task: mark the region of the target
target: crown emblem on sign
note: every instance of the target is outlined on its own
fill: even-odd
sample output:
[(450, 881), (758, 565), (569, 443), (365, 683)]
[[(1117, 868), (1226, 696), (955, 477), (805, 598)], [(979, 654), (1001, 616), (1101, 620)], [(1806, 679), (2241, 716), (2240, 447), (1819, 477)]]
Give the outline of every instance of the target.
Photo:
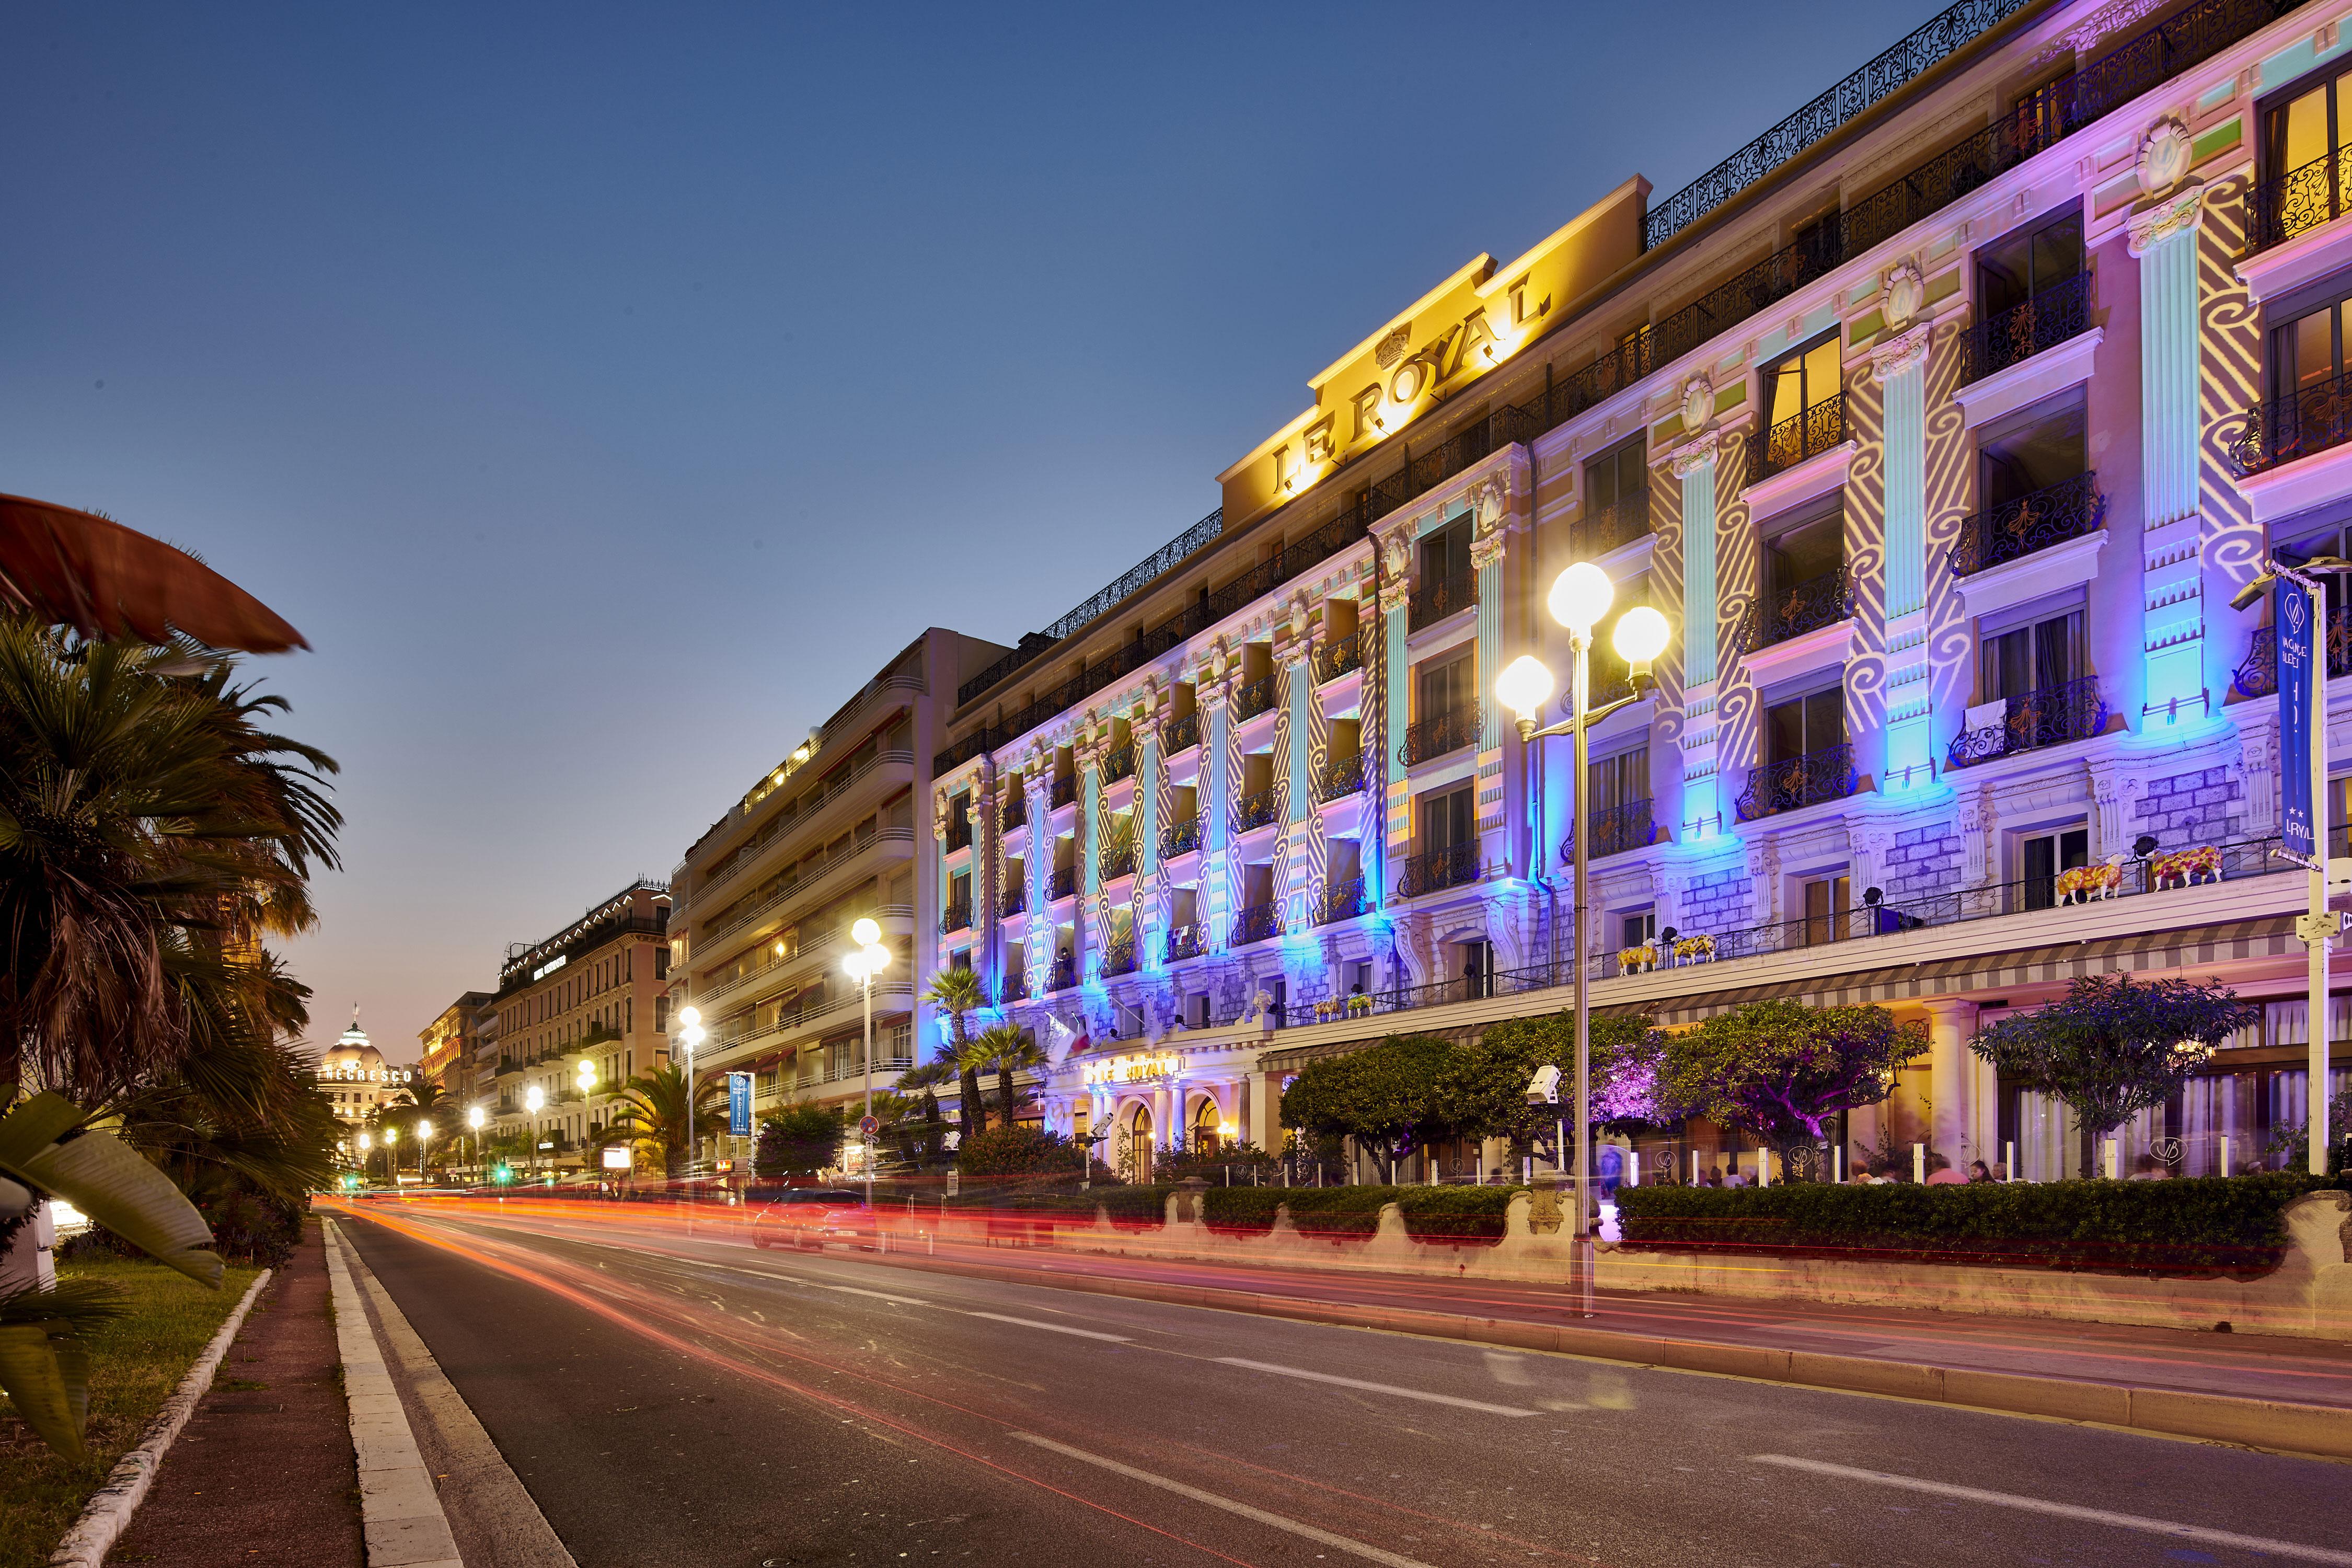
[(1410, 326), (1400, 326), (1381, 339), (1375, 351), (1377, 363), (1384, 370), (1391, 368), (1406, 354), (1410, 342)]

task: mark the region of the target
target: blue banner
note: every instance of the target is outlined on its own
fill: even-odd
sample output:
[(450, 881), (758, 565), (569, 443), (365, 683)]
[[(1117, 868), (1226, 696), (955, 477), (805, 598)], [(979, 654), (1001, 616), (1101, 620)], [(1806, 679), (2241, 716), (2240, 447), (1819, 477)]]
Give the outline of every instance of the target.
[(748, 1072), (730, 1072), (728, 1076), (729, 1105), (729, 1131), (731, 1136), (748, 1136), (751, 1131), (752, 1075)]
[(2315, 831), (2317, 804), (2313, 797), (2312, 710), (2315, 667), (2315, 626), (2310, 596), (2305, 588), (2282, 575), (2274, 581), (2274, 626), (2276, 633), (2278, 689), (2282, 742), (2281, 776), (2281, 822), (2284, 853), (2311, 863), (2322, 853)]

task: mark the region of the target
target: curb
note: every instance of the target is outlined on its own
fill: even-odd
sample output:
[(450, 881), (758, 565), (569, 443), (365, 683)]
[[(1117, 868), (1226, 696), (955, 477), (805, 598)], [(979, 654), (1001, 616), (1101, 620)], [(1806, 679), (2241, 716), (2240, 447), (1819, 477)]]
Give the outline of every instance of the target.
[(261, 1290), (274, 1276), (274, 1269), (263, 1269), (149, 1426), (139, 1445), (122, 1455), (49, 1558), (50, 1568), (97, 1568), (128, 1525), (152, 1483), (165, 1455), (209, 1389), (219, 1366)]
[(356, 1459), (366, 1561), (374, 1568), (464, 1568), (434, 1479), (424, 1464), (413, 1431), (342, 1248), (349, 1246), (333, 1218), (322, 1220), (335, 1327), (349, 1411), (349, 1426)]
[(1169, 1285), (1112, 1276), (1036, 1270), (891, 1253), (874, 1258), (895, 1267), (1150, 1301), (1606, 1360), (1672, 1371), (1733, 1376), (1832, 1391), (1895, 1397), (1998, 1413), (2088, 1423), (2137, 1432), (2352, 1460), (2352, 1409), (1718, 1342), (1676, 1339), (1589, 1327), (1288, 1297), (1216, 1287)]

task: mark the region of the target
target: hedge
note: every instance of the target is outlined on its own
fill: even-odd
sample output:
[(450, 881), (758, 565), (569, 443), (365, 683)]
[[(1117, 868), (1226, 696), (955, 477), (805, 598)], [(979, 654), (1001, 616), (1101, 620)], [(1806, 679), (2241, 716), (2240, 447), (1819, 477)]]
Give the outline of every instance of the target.
[(2090, 1180), (1947, 1185), (1792, 1184), (1765, 1188), (1623, 1187), (1617, 1194), (1620, 1229), (1626, 1246), (1684, 1252), (1731, 1251), (1853, 1259), (2021, 1266), (2066, 1270), (2251, 1278), (2277, 1268), (2287, 1243), (2283, 1209), (2305, 1192), (2347, 1189), (2345, 1178), (2277, 1174), (2138, 1181)]
[(1518, 1189), (1496, 1186), (1364, 1185), (1316, 1188), (1210, 1187), (1203, 1194), (1204, 1218), (1213, 1229), (1245, 1234), (1270, 1232), (1278, 1208), (1287, 1205), (1295, 1228), (1305, 1235), (1370, 1235), (1377, 1230), (1381, 1208), (1392, 1202), (1400, 1205), (1408, 1233), (1418, 1239), (1461, 1241), (1500, 1240), (1509, 1201)]

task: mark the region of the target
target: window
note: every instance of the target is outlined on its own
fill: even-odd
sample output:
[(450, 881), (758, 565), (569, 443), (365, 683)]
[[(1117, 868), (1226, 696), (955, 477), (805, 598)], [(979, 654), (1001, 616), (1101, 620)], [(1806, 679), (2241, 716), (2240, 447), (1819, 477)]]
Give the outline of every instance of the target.
[(1470, 556), (1471, 520), (1467, 513), (1422, 540), (1420, 544), (1421, 579), (1424, 584), (1439, 583), (1467, 574), (1473, 570)]
[(1794, 351), (1764, 372), (1763, 389), (1767, 413), (1762, 451), (1756, 465), (1759, 479), (1828, 450), (1844, 439), (1837, 333), (1833, 333), (1804, 350)]
[(1594, 760), (1589, 763), (1587, 799), (1589, 808), (1596, 817), (1604, 812), (1638, 804), (1646, 804), (1650, 797), (1649, 782), (1649, 752), (1645, 747), (1614, 756)]
[(1621, 915), (1619, 921), (1621, 950), (1648, 945), (1654, 941), (1656, 931), (1654, 909), (1644, 909), (1640, 910)]
[(2045, 216), (1978, 251), (1979, 323), (1972, 343), (1971, 374), (1979, 377), (2019, 362), (2083, 331), (2088, 324), (2082, 281), (2084, 258), (2083, 221), (2079, 210), (2072, 209), (2053, 216)]
[(2075, 608), (1983, 639), (1980, 649), (1980, 675), (1982, 700), (2013, 700), (2062, 688), (2082, 676), (2081, 610)]
[(1424, 853), (1446, 849), (1472, 842), (1475, 837), (1475, 786), (1466, 783), (1439, 794), (1425, 795), (1420, 801), (1421, 851)]
[(2025, 837), (2020, 843), (2020, 879), (2023, 885), (2023, 907), (2029, 910), (2053, 908), (2057, 900), (2056, 879), (2059, 873), (2088, 864), (2088, 835), (2086, 827), (2072, 827)]
[(2347, 322), (2352, 321), (2352, 299), (2326, 303), (2302, 313), (2273, 331), (2272, 382), (2274, 397), (2308, 395), (2331, 384), (2344, 373)]
[(1477, 705), (1475, 686), (1475, 653), (1465, 651), (1441, 663), (1425, 664), (1417, 673), (1417, 713), (1422, 719), (1436, 718), (1474, 709)]
[(1763, 549), (1764, 599), (1759, 608), (1761, 622), (1759, 647), (1769, 646), (1846, 619), (1843, 511), (1836, 506), (1783, 531), (1765, 542)]
[(1845, 743), (1842, 688), (1834, 688), (1769, 705), (1766, 714), (1766, 763), (1772, 763), (1789, 762)]
[(2352, 143), (2352, 106), (2346, 103), (2347, 72), (2313, 84), (2269, 108), (2264, 115), (2262, 178), (2267, 184), (2284, 187), (2277, 216), (2284, 221), (2276, 233), (2261, 237), (2273, 241), (2290, 237), (2343, 211), (2346, 153)]
[(2078, 391), (2062, 400), (2039, 407), (1981, 443), (1979, 456), (1980, 475), (1987, 510), (1998, 510), (2083, 474), (2086, 467), (2086, 414), (2084, 395)]
[(1837, 941), (1843, 935), (1850, 909), (1850, 878), (1845, 874), (1807, 879), (1802, 885), (1801, 895), (1804, 916), (1802, 944), (1814, 945)]
[(1587, 464), (1581, 547), (1591, 552), (1607, 551), (1651, 531), (1648, 519), (1649, 482), (1644, 438), (1639, 436)]

